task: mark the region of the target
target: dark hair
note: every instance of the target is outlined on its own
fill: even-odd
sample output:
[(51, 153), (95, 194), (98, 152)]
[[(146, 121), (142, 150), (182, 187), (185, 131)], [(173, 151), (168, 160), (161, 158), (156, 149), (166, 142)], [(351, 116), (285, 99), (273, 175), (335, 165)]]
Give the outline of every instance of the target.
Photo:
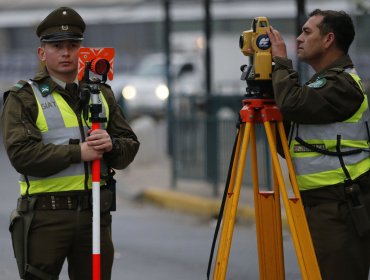
[(318, 26), (322, 35), (327, 35), (330, 31), (334, 33), (336, 40), (336, 46), (340, 49), (345, 53), (348, 53), (349, 48), (354, 39), (355, 33), (354, 26), (351, 18), (346, 12), (342, 11), (324, 10), (316, 9), (309, 14), (309, 17), (316, 16), (323, 16), (323, 20)]

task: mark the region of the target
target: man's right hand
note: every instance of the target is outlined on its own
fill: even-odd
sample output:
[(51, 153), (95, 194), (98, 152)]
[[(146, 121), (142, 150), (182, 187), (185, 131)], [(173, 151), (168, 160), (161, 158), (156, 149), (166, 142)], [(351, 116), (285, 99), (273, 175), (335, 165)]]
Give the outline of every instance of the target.
[(81, 154), (81, 160), (87, 162), (95, 160), (100, 160), (103, 156), (104, 151), (102, 150), (97, 150), (92, 147), (94, 146), (90, 146), (86, 143), (88, 142), (84, 142), (80, 144)]
[(279, 31), (270, 26), (270, 27), (267, 31), (271, 44), (272, 56), (275, 57), (275, 56), (280, 57), (287, 58), (287, 54), (286, 45)]

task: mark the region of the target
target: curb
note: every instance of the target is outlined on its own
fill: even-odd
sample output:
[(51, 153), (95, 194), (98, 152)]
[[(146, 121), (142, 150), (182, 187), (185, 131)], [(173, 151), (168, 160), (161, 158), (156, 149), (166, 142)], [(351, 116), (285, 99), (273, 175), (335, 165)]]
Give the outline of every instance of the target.
[[(207, 216), (217, 218), (219, 214), (220, 204), (221, 206), (221, 200), (217, 199), (211, 199), (170, 190), (166, 190), (158, 188), (148, 188), (139, 195), (139, 199), (156, 204), (162, 207), (173, 210), (180, 211), (185, 213), (192, 214)], [(239, 204), (237, 211), (237, 217), (246, 220), (255, 220), (254, 208), (246, 205)]]

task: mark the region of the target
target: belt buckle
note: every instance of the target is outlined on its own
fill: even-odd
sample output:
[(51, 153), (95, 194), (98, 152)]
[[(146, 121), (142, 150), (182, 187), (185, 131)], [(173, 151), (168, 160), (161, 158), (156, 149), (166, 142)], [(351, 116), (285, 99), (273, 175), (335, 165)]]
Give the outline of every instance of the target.
[(56, 210), (56, 200), (54, 195), (51, 195), (50, 199), (51, 197), (51, 206), (52, 210)]
[(71, 196), (67, 196), (67, 206), (70, 211), (72, 208), (72, 201)]

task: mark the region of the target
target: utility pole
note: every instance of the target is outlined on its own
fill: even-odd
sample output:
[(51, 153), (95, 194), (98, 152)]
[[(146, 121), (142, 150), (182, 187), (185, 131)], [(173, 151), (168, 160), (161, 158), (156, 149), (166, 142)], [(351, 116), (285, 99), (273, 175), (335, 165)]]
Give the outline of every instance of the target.
[(163, 0), (164, 13), (163, 40), (165, 56), (165, 63), (166, 83), (169, 91), (169, 95), (167, 101), (167, 152), (171, 159), (172, 163), (171, 182), (171, 186), (176, 189), (177, 181), (176, 156), (176, 151), (174, 150), (175, 144), (174, 146), (175, 141), (174, 140), (176, 136), (174, 121), (173, 106), (172, 78), (171, 69), (171, 42), (172, 22), (170, 10), (171, 8), (171, 0)]
[(205, 76), (206, 90), (207, 98), (208, 100), (211, 96), (212, 87), (212, 83), (211, 76), (212, 78), (211, 67), (212, 62), (211, 59), (211, 48), (210, 48), (212, 32), (212, 20), (210, 10), (210, 0), (204, 0), (204, 9), (205, 13), (204, 24), (205, 46)]
[[(297, 11), (296, 20), (296, 36), (298, 37), (301, 33), (301, 29), (306, 20), (305, 4), (305, 0), (296, 0)], [(297, 63), (296, 67), (299, 74), (300, 82), (303, 83), (307, 80), (307, 65), (302, 63), (302, 62), (297, 59)]]
[(216, 110), (215, 101), (214, 97), (212, 93), (212, 72), (211, 49), (212, 25), (211, 4), (211, 0), (204, 0), (204, 25), (205, 47), (205, 57), (204, 61), (205, 65), (205, 77), (206, 99), (207, 125), (207, 133), (205, 147), (206, 147), (207, 167), (207, 180), (213, 184), (214, 191), (213, 192), (216, 197), (218, 194), (218, 183), (219, 179), (218, 170), (219, 162), (218, 151), (219, 147), (218, 142), (218, 126), (216, 116)]

